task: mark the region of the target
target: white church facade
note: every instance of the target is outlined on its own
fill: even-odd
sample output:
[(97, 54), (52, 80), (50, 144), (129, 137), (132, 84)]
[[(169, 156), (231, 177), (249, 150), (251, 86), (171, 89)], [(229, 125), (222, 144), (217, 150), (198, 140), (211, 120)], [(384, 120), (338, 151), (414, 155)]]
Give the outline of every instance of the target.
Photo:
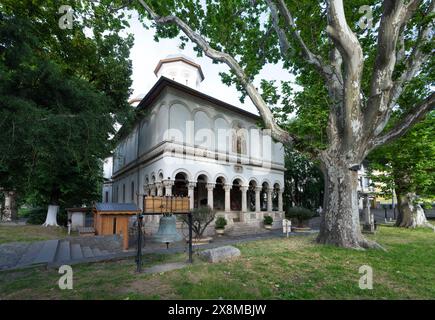
[[(238, 225), (247, 225), (261, 228), (264, 215), (273, 216), (275, 229), (280, 227), (283, 216), (284, 162), (284, 152), (282, 144), (274, 142), (267, 130), (262, 130), (258, 125), (261, 119), (256, 115), (200, 92), (199, 87), (204, 75), (200, 66), (186, 56), (178, 55), (161, 60), (155, 70), (158, 81), (136, 107), (137, 121), (129, 131), (122, 127), (120, 131), (120, 141), (114, 153), (110, 183), (105, 184), (103, 192), (103, 200), (119, 203), (135, 203), (142, 207), (141, 199), (137, 193), (147, 196), (189, 196), (191, 209), (207, 205), (216, 211), (218, 215), (224, 215), (228, 222), (228, 230)], [(157, 228), (159, 217), (146, 217), (145, 224)]]

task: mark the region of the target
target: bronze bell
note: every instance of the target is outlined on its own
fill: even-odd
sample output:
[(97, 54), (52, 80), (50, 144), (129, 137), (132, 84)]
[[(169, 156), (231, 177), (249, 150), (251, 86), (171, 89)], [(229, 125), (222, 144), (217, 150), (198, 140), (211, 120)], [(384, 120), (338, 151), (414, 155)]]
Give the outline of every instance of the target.
[(169, 243), (181, 241), (182, 240), (182, 236), (177, 232), (176, 227), (176, 218), (175, 216), (171, 214), (172, 215), (165, 215), (160, 218), (159, 227), (159, 228), (156, 234), (154, 235), (153, 240), (155, 242), (166, 243), (168, 249)]

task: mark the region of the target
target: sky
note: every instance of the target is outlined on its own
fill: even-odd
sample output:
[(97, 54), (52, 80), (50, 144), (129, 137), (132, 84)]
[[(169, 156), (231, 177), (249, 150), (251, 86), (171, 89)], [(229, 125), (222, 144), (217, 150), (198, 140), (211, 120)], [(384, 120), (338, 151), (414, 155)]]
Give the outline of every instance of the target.
[[(201, 65), (205, 78), (199, 90), (216, 98), (246, 110), (253, 113), (258, 114), (257, 110), (248, 97), (243, 105), (239, 100), (240, 94), (234, 87), (229, 87), (222, 83), (218, 72), (229, 71), (229, 68), (224, 64), (213, 64), (211, 59), (207, 57), (197, 57), (192, 43), (188, 43), (184, 50), (178, 49), (179, 41), (177, 38), (173, 39), (162, 39), (156, 43), (153, 38), (155, 30), (151, 28), (146, 30), (137, 18), (137, 13), (133, 12), (130, 22), (130, 27), (127, 32), (134, 34), (135, 41), (130, 56), (133, 65), (132, 84), (133, 93), (131, 97), (132, 98), (145, 94), (149, 91), (158, 79), (154, 74), (154, 70), (160, 60), (171, 54), (182, 53), (192, 58), (197, 63)], [(259, 87), (259, 79), (278, 80), (294, 80), (294, 77), (287, 72), (282, 70), (281, 65), (267, 65), (253, 83)]]

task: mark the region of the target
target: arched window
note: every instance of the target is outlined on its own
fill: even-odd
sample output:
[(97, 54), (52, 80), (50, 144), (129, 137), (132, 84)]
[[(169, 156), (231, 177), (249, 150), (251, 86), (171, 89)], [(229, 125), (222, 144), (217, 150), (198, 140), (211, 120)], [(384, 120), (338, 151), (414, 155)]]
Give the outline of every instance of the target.
[(247, 152), (247, 147), (246, 138), (247, 134), (246, 133), (246, 129), (242, 128), (239, 124), (236, 124), (233, 129), (232, 144), (232, 150), (233, 152), (239, 154), (237, 155), (246, 154)]

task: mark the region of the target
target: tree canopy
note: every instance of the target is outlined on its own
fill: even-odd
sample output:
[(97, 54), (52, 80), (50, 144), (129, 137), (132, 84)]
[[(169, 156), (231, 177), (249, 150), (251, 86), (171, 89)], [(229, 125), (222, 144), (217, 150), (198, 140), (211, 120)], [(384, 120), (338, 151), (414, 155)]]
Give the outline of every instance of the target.
[(39, 205), (51, 203), (66, 205), (81, 205), (99, 199), (102, 179), (102, 159), (110, 154), (113, 147), (114, 123), (126, 123), (131, 117), (131, 108), (127, 102), (130, 92), (131, 62), (129, 58), (129, 51), (133, 43), (133, 36), (121, 33), (128, 25), (123, 13), (113, 10), (109, 1), (103, 1), (98, 4), (85, 1), (69, 1), (75, 13), (72, 29), (60, 28), (59, 21), (63, 13), (58, 12), (60, 5), (58, 1), (15, 1), (3, 0), (0, 5), (0, 185), (7, 190), (16, 190), (30, 202)]

